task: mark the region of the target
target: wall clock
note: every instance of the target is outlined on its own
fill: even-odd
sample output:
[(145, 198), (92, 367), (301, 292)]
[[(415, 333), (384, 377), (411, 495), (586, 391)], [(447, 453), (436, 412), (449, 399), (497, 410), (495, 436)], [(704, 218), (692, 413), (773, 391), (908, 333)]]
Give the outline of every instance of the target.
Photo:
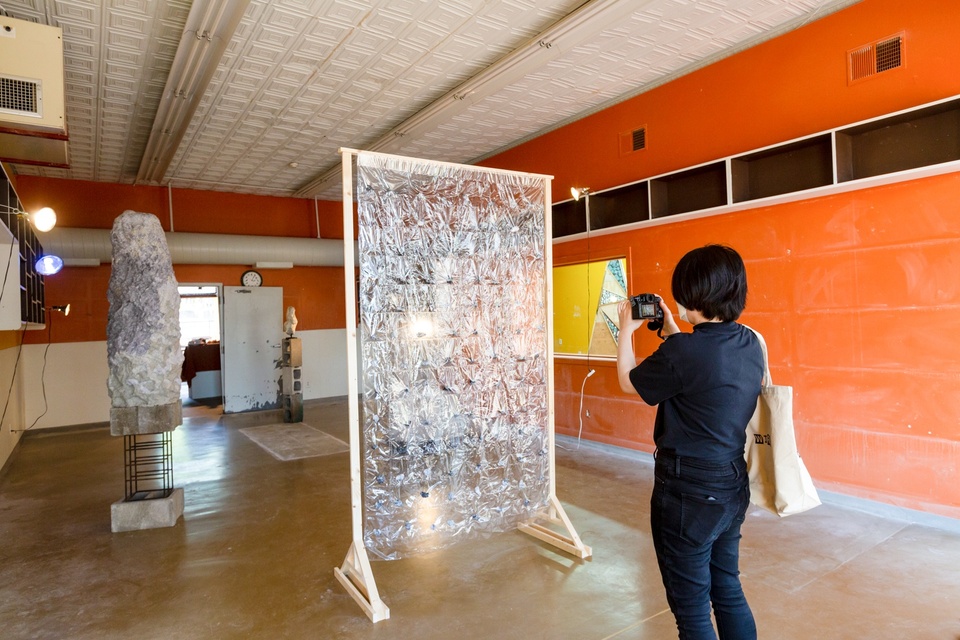
[(262, 285), (263, 281), (261, 274), (255, 270), (246, 270), (241, 277), (241, 284), (246, 287), (258, 287)]

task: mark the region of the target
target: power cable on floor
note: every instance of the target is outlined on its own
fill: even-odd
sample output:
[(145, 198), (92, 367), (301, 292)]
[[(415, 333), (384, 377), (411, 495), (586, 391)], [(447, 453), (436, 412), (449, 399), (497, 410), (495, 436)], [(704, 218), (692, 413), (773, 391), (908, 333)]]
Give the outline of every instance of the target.
[(595, 369), (590, 369), (583, 380), (581, 387), (580, 398), (579, 421), (578, 441), (576, 449), (579, 450), (582, 438), (583, 420), (583, 410), (584, 392), (586, 381), (595, 374)]

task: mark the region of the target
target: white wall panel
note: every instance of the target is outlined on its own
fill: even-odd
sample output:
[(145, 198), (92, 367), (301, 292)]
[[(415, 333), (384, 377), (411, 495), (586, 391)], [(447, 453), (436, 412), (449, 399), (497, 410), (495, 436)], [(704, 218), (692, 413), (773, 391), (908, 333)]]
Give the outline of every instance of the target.
[(348, 392), (347, 376), (346, 329), (327, 329), (325, 330), (299, 331), (295, 334), (302, 340), (303, 356), (303, 365), (301, 370), (303, 382), (303, 400), (343, 396)]
[(22, 376), (13, 379), (18, 349), (16, 346), (11, 348), (0, 350), (0, 386), (9, 393), (9, 397), (5, 396), (3, 401), (6, 406), (5, 414), (0, 425), (0, 469), (6, 463), (20, 438), (20, 434), (15, 431), (23, 428), (23, 409)]
[(44, 354), (47, 344), (24, 345), (20, 366), (24, 384), (25, 406), (24, 426), (28, 427), (36, 421), (35, 429), (109, 421), (110, 402), (107, 387), (108, 370), (106, 341), (58, 343), (50, 344), (46, 354), (46, 366), (44, 370)]

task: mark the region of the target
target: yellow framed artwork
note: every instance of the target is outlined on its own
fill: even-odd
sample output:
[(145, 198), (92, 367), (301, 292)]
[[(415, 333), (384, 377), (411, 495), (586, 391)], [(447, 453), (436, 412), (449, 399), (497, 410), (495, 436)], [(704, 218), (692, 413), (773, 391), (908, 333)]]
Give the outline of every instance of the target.
[(553, 271), (554, 313), (554, 351), (556, 355), (615, 357), (619, 330), (616, 304), (627, 298), (626, 267), (626, 258), (621, 257), (555, 267)]

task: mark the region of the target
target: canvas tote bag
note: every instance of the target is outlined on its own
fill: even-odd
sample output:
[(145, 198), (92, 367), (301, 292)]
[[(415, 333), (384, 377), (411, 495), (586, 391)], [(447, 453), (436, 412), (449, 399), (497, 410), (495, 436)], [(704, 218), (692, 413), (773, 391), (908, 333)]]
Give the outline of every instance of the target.
[(757, 408), (746, 429), (745, 457), (750, 481), (751, 502), (781, 516), (791, 515), (811, 509), (821, 503), (811, 477), (798, 453), (794, 431), (792, 387), (774, 385), (770, 374), (766, 344), (761, 334), (752, 329), (759, 340), (763, 351), (764, 373), (762, 390), (758, 400)]

